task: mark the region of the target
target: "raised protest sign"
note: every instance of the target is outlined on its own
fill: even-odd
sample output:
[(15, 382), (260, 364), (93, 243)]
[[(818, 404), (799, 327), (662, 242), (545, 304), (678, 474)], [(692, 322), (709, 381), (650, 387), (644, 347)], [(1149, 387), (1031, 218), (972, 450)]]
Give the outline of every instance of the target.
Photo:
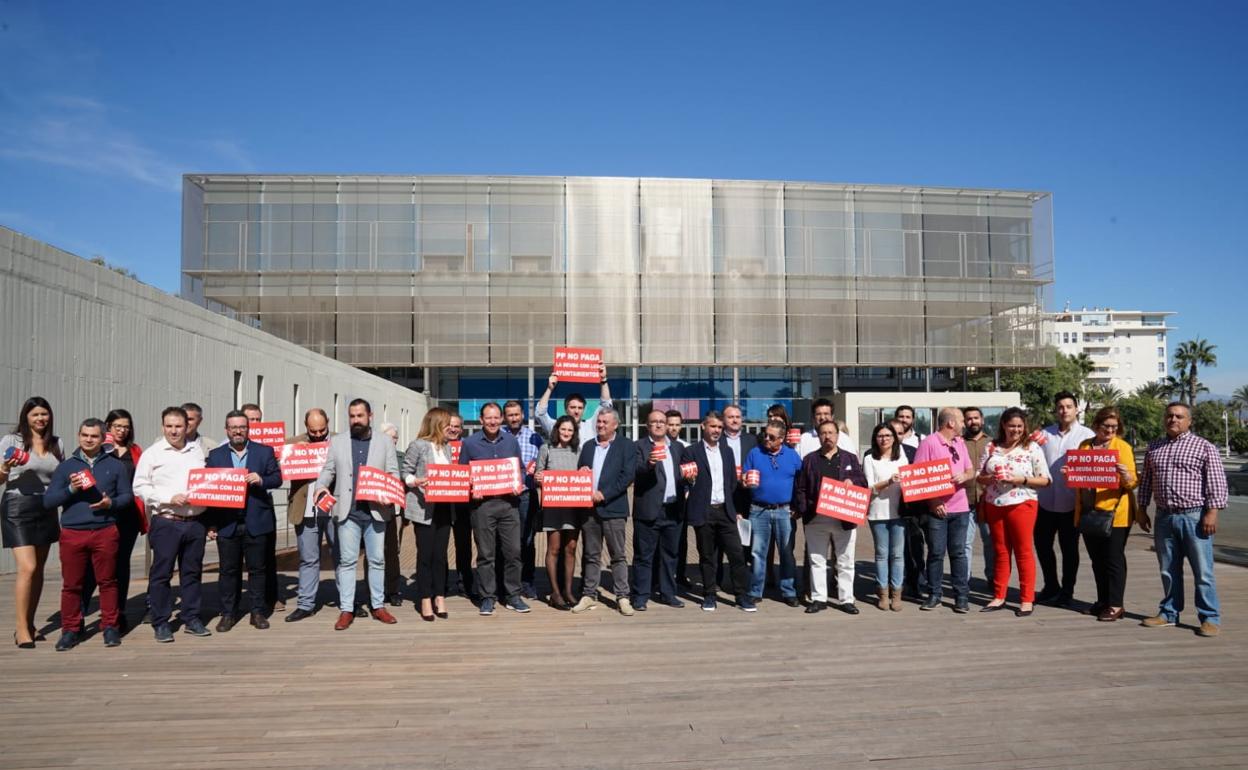
[(572, 382), (597, 383), (601, 381), (600, 368), (602, 361), (602, 349), (591, 348), (556, 347), (554, 353), (554, 363), (552, 373), (562, 382)]
[(286, 444), (282, 446), (279, 455), (279, 462), (282, 478), (284, 482), (296, 480), (309, 480), (317, 478), (328, 456), (329, 442), (318, 442), (306, 444)]
[(451, 463), (458, 463), (463, 442), (459, 440), (447, 442), (450, 449), (450, 457)]
[(459, 503), (468, 502), (471, 483), (471, 472), (469, 466), (430, 464), (427, 468), (424, 496), (427, 503)]
[(246, 468), (195, 468), (189, 470), (187, 482), (187, 496), (189, 505), (240, 509), (246, 507), (247, 483), (246, 478), (249, 472)]
[(562, 470), (547, 470), (543, 472), (541, 501), (543, 507), (560, 508), (568, 507), (575, 508), (593, 506), (593, 486), (592, 469), (574, 471)]
[(956, 490), (952, 480), (952, 469), (948, 459), (944, 459), (902, 466), (898, 471), (903, 497), (906, 502), (913, 502), (952, 495)]
[(285, 443), (286, 430), (284, 422), (252, 422), (249, 426), (249, 440), (269, 446), (275, 449), (280, 449)]
[(517, 494), (523, 485), (519, 458), (511, 457), (491, 460), (475, 460), (470, 463), (472, 493), (482, 497)]
[(385, 504), (403, 505), (406, 499), (403, 485), (400, 479), (381, 470), (370, 466), (360, 465), (356, 481), (355, 499)]
[(822, 481), (816, 508), (816, 514), (861, 525), (866, 519), (870, 501), (870, 493), (868, 489), (826, 477)]
[(1116, 466), (1120, 460), (1118, 450), (1108, 449), (1079, 449), (1068, 451), (1066, 455), (1065, 478), (1068, 486), (1074, 488), (1116, 488), (1122, 483)]

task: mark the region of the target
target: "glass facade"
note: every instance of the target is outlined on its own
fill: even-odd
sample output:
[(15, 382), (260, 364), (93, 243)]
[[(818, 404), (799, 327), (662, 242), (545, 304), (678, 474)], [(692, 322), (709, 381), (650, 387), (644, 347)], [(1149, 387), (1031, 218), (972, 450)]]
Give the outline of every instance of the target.
[(183, 294), (330, 357), (366, 367), (549, 367), (555, 345), (601, 346), (610, 365), (624, 367), (840, 367), (901, 369), (1042, 366), (1053, 363), (1040, 338), (1039, 312), (1053, 273), (1051, 202), (1047, 193), (781, 182), (643, 178), (188, 175), (183, 180)]

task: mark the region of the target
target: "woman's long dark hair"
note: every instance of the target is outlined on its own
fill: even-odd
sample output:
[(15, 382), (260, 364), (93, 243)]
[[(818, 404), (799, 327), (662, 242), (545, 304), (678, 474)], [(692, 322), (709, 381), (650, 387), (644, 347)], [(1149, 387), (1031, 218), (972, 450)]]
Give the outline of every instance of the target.
[(111, 427), (114, 422), (119, 419), (127, 419), (130, 423), (130, 431), (126, 440), (122, 445), (128, 450), (134, 442), (135, 430), (134, 421), (130, 413), (124, 409), (113, 409), (107, 415), (105, 419), (106, 428), (111, 431)]
[(49, 402), (43, 397), (35, 396), (27, 399), (20, 411), (15, 433), (21, 436), (25, 450), (30, 451), (33, 446), (33, 431), (29, 423), (29, 413), (37, 408), (42, 408), (48, 411), (49, 418), (44, 438), (45, 449), (50, 452), (59, 460), (63, 460), (57, 438), (54, 431), (54, 414)]
[(576, 422), (570, 415), (563, 415), (557, 419), (551, 432), (550, 441), (552, 448), (559, 448), (561, 445), (559, 439), (559, 432), (560, 426), (566, 422), (572, 426), (572, 437), (570, 442), (567, 446), (575, 452), (579, 451), (579, 430)]
[(995, 442), (998, 447), (1003, 448), (1007, 446), (1005, 435), (1005, 424), (1015, 418), (1021, 419), (1024, 424), (1024, 430), (1022, 438), (1019, 445), (1024, 448), (1029, 447), (1031, 440), (1027, 428), (1026, 411), (1019, 407), (1010, 407), (1003, 412), (999, 419), (997, 434)]
[(873, 429), (869, 453), (873, 458), (877, 460), (881, 459), (882, 452), (878, 442), (878, 436), (882, 431), (886, 431), (892, 434), (894, 442), (891, 451), (891, 460), (896, 460), (900, 458), (900, 452), (901, 442), (895, 429), (888, 423), (881, 423)]

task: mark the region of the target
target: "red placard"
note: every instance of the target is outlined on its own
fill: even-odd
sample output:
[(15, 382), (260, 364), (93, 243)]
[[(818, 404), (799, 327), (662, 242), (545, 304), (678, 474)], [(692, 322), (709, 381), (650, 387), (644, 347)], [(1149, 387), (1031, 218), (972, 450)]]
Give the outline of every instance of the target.
[(870, 493), (868, 489), (830, 478), (824, 477), (822, 481), (816, 508), (816, 514), (858, 524), (863, 523), (866, 519), (870, 501)]
[(681, 476), (687, 480), (691, 480), (696, 477), (698, 470), (696, 462), (685, 462), (680, 465)]
[(1067, 486), (1074, 488), (1116, 488), (1122, 483), (1116, 466), (1119, 461), (1119, 452), (1113, 449), (1081, 449), (1067, 451), (1065, 467), (1065, 478)]
[(522, 489), (522, 478), (519, 458), (511, 457), (491, 460), (474, 460), (469, 463), (472, 493), (482, 497), (519, 494)]
[(602, 350), (597, 348), (555, 347), (554, 354), (553, 374), (562, 382), (572, 382), (597, 383), (601, 381)]
[(355, 499), (372, 502), (402, 506), (405, 502), (406, 498), (403, 485), (399, 478), (371, 466), (360, 465), (356, 482)]
[(284, 446), (286, 434), (285, 424), (281, 422), (251, 422), (249, 426), (249, 440), (272, 447), (276, 450)]
[(450, 448), (450, 459), (451, 463), (458, 463), (463, 444), (462, 440), (449, 441), (448, 444)]
[(898, 472), (904, 501), (913, 502), (952, 495), (957, 491), (952, 481), (952, 470), (949, 460), (941, 459), (927, 462), (910, 464), (901, 467)]
[(195, 468), (188, 471), (187, 488), (188, 505), (240, 509), (245, 507), (247, 495), (247, 483), (246, 478), (249, 472), (246, 468)]
[(329, 450), (329, 442), (319, 442), (303, 444), (286, 444), (281, 447), (279, 462), (283, 481), (304, 480), (316, 479), (326, 461)]
[(471, 472), (469, 467), (460, 465), (429, 464), (427, 468), (427, 482), (424, 488), (424, 495), (426, 503), (459, 503), (468, 502), (471, 484)]
[(335, 497), (327, 490), (323, 490), (315, 500), (314, 507), (325, 514), (331, 513), (337, 501)]
[(542, 483), (542, 506), (549, 508), (570, 508), (593, 507), (593, 473), (591, 469), (574, 471), (560, 470), (547, 470), (543, 472)]

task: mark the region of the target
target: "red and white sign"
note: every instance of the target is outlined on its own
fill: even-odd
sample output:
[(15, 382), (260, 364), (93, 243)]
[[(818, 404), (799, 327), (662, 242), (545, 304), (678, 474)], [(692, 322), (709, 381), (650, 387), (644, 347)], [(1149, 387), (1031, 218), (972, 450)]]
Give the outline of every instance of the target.
[[(470, 462), (471, 484), (473, 494), (482, 497), (518, 494), (522, 489), (522, 478), (519, 458), (512, 457), (490, 460), (475, 460)], [(544, 483), (546, 478), (544, 471), (543, 478)]]
[(952, 470), (949, 460), (943, 459), (903, 466), (898, 470), (903, 497), (906, 502), (913, 502), (952, 495), (957, 491), (952, 481)]
[(83, 470), (70, 475), (70, 481), (76, 483), (80, 491), (84, 491), (95, 487), (96, 483), (95, 479), (90, 470)]
[(279, 462), (283, 481), (304, 480), (316, 479), (326, 461), (329, 450), (329, 442), (318, 442), (305, 444), (286, 444), (282, 446), (279, 455)]
[(744, 482), (747, 487), (756, 488), (761, 485), (761, 472), (756, 469), (746, 471)]
[(463, 443), (461, 440), (449, 441), (448, 445), (450, 448), (450, 457), (451, 463), (458, 463)]
[(542, 506), (549, 508), (572, 508), (591, 507), (593, 503), (593, 485), (592, 470), (587, 469), (578, 471), (556, 470), (548, 470), (543, 472), (542, 495)]
[(870, 501), (870, 493), (868, 489), (830, 478), (824, 477), (822, 481), (816, 508), (816, 514), (858, 524), (863, 523), (866, 519)]
[(1080, 449), (1067, 451), (1065, 467), (1065, 477), (1067, 485), (1072, 488), (1116, 488), (1122, 483), (1116, 466), (1119, 462), (1119, 452), (1113, 449)]
[(680, 471), (683, 478), (687, 480), (691, 480), (695, 478), (698, 471), (696, 462), (688, 462), (680, 464)]
[(406, 499), (403, 484), (399, 478), (371, 466), (360, 465), (356, 481), (355, 499), (377, 503), (403, 506)]
[(330, 514), (337, 501), (335, 497), (327, 490), (323, 490), (315, 500), (314, 507), (323, 513)]
[(667, 457), (667, 448), (665, 444), (654, 444), (650, 452), (650, 460), (656, 463), (663, 462)]
[(245, 507), (247, 495), (247, 483), (246, 478), (249, 472), (246, 468), (195, 468), (188, 471), (187, 490), (188, 504), (196, 506), (202, 506), (239, 509)]
[(463, 503), (469, 500), (471, 481), (471, 472), (469, 466), (454, 465), (431, 464), (427, 466), (426, 484), (424, 488), (424, 495), (426, 503)]
[(1048, 433), (1043, 429), (1038, 429), (1029, 435), (1029, 440), (1043, 447), (1048, 442)]
[(601, 381), (602, 350), (597, 348), (555, 347), (554, 354), (553, 374), (562, 382), (572, 382), (597, 383)]
[(285, 444), (286, 430), (284, 422), (251, 422), (249, 426), (249, 440), (272, 447), (276, 450), (281, 448)]
[(786, 443), (791, 446), (796, 446), (801, 442), (802, 431), (797, 427), (787, 429)]

